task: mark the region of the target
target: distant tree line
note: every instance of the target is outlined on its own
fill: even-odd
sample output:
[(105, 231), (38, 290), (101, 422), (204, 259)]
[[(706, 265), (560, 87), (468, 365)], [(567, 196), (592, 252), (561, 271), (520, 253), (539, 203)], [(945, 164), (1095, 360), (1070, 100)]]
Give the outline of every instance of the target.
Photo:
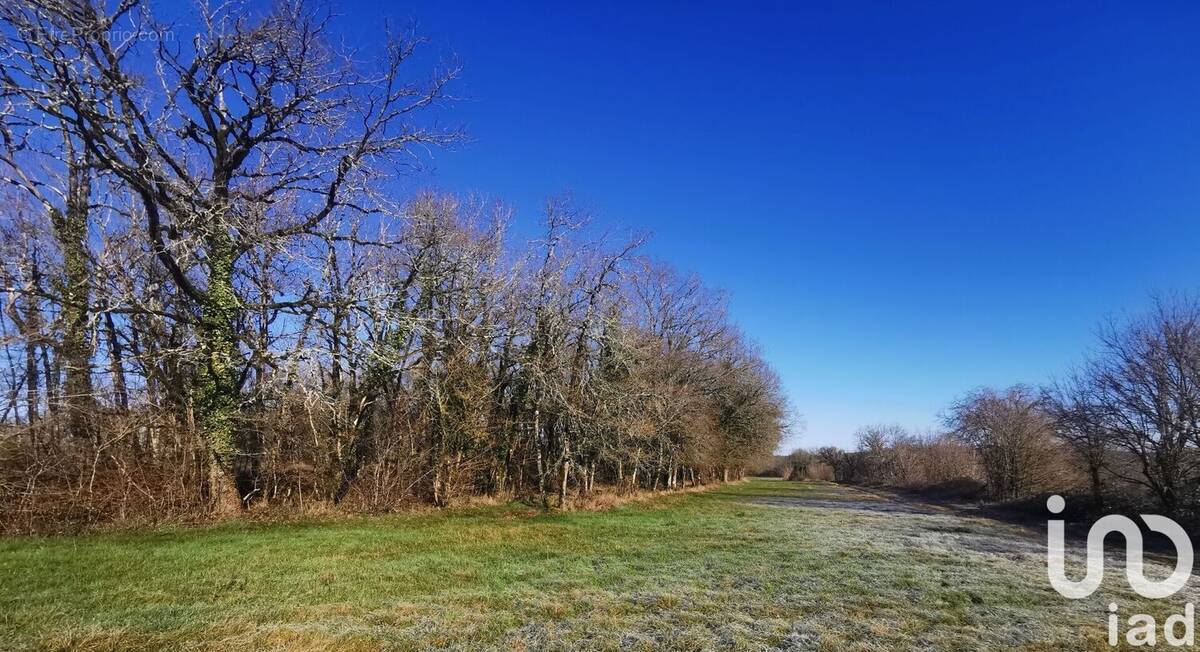
[(786, 425), (787, 408), (774, 373), (726, 316), (723, 299), (698, 280), (641, 256), (642, 236), (615, 243), (585, 236), (582, 216), (565, 201), (548, 201), (540, 234), (525, 247), (511, 244), (503, 207), (432, 193), (397, 197), (397, 177), (429, 150), (457, 143), (462, 135), (436, 121), (458, 69), (438, 66), (413, 76), (420, 38), (393, 37), (370, 62), (337, 47), (329, 16), (305, 2), (286, 2), (260, 14), (235, 5), (201, 6), (195, 38), (162, 38), (168, 31), (139, 0), (13, 0), (0, 6), (0, 177), (5, 183), (0, 237), (4, 308), (0, 321), (0, 524), (11, 531), (106, 521), (233, 513), (258, 504), (340, 504), (359, 509), (388, 509), (412, 501), (442, 506), (473, 495), (523, 496), (545, 505), (565, 505), (603, 485), (661, 490), (733, 478), (772, 453)]
[(963, 492), (974, 482), (992, 500), (1013, 501), (1060, 491), (1087, 497), (1095, 509), (1150, 509), (1195, 523), (1200, 520), (1200, 304), (1192, 297), (1157, 300), (1149, 312), (1133, 319), (1103, 325), (1096, 349), (1076, 370), (1042, 388), (1020, 385), (1003, 389), (981, 388), (954, 401), (944, 418), (945, 431), (918, 437), (897, 426), (867, 426), (858, 431), (856, 451), (825, 448), (814, 452), (798, 451), (776, 460), (770, 472), (801, 477), (831, 476), (835, 481)]

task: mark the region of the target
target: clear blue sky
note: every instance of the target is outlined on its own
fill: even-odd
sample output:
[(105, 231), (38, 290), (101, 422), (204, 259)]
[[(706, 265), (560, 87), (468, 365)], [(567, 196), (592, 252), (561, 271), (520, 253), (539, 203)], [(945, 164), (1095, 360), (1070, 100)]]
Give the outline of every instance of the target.
[(440, 54), (455, 53), (466, 69), (457, 93), (468, 98), (446, 115), (469, 130), (474, 142), (439, 157), (426, 185), (462, 192), (476, 191), (513, 204), (521, 222), (533, 222), (543, 197), (569, 190), (605, 224), (653, 231), (649, 252), (730, 291), (732, 312), (777, 369), (808, 427), (794, 445), (848, 444), (857, 425), (881, 421), (928, 428), (953, 398), (976, 385), (1044, 381), (1077, 361), (1091, 344), (1097, 321), (1143, 309), (1152, 293), (1193, 289), (1200, 267), (1200, 3), (1073, 3), (764, 3), (751, 10), (737, 3), (415, 2), (382, 9), (373, 3), (330, 0), (352, 40), (374, 38), (386, 18), (416, 21)]

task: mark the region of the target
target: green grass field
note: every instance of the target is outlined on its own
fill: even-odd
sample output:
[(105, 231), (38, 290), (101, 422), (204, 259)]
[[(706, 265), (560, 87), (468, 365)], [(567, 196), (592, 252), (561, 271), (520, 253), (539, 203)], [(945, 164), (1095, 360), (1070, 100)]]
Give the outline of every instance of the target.
[(1126, 609), (1136, 603), (1127, 590), (1073, 603), (1058, 596), (1045, 580), (1043, 536), (987, 521), (914, 509), (863, 492), (827, 485), (753, 480), (697, 493), (669, 495), (600, 512), (539, 513), (520, 506), (499, 506), (439, 514), (383, 516), (288, 524), (232, 524), (198, 529), (0, 540), (0, 649), (271, 649), (275, 650), (478, 649), (644, 650), (773, 649), (801, 650), (982, 649), (1109, 649), (1104, 641), (1105, 605), (1114, 598)]

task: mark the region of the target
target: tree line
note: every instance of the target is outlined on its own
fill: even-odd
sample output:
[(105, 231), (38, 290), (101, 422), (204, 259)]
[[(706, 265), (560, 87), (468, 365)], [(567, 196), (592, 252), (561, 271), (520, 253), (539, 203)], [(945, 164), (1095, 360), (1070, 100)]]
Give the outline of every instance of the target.
[(423, 62), (421, 38), (393, 35), (370, 57), (342, 49), (330, 16), (308, 2), (292, 0), (258, 13), (236, 5), (200, 6), (195, 36), (180, 39), (140, 0), (13, 0), (0, 6), (0, 179), (4, 180), (2, 238), (0, 501), (3, 528), (21, 530), (106, 521), (233, 513), (257, 504), (337, 504), (359, 509), (389, 509), (411, 501), (441, 506), (474, 495), (522, 496), (545, 505), (565, 505), (603, 485), (661, 490), (732, 478), (772, 453), (787, 425), (787, 408), (774, 372), (728, 318), (722, 295), (640, 252), (646, 238), (589, 237), (585, 217), (566, 200), (547, 201), (539, 234), (529, 243), (514, 244), (504, 206), (431, 192), (404, 197), (397, 180), (433, 150), (455, 144), (464, 134), (438, 122), (459, 68)]
[(826, 448), (814, 452), (799, 451), (774, 461), (773, 473), (850, 482), (969, 493), (973, 482), (991, 500), (1016, 501), (1053, 492), (1073, 492), (1099, 510), (1153, 510), (1195, 523), (1200, 520), (1200, 301), (1191, 296), (1159, 298), (1147, 313), (1122, 321), (1107, 321), (1098, 331), (1097, 344), (1082, 364), (1061, 378), (1040, 386), (1018, 385), (1006, 388), (979, 388), (957, 399), (945, 413), (941, 432), (913, 435), (900, 426), (867, 426), (858, 431), (855, 451)]

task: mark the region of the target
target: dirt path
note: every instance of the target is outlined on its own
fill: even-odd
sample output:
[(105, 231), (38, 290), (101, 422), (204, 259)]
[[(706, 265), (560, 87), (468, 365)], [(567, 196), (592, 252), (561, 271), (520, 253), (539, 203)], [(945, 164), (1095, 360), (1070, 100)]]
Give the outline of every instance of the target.
[(785, 495), (757, 497), (752, 501), (764, 504), (818, 508), (864, 510), (873, 512), (892, 513), (928, 514), (948, 513), (954, 511), (947, 508), (912, 500), (904, 499), (897, 495), (829, 483), (815, 484), (811, 491), (798, 495)]
[[(805, 492), (753, 497), (752, 502), (776, 506), (812, 509), (856, 511), (914, 517), (911, 523), (895, 525), (921, 528), (930, 531), (954, 534), (953, 541), (939, 541), (938, 545), (953, 544), (969, 550), (1010, 554), (1046, 554), (1046, 516), (1040, 518), (1027, 512), (1017, 512), (971, 504), (932, 500), (911, 494), (883, 489), (858, 487), (821, 482), (804, 484)], [(1146, 562), (1159, 567), (1164, 577), (1174, 565), (1174, 550), (1168, 539), (1151, 534), (1144, 540)], [(1068, 523), (1067, 534), (1068, 553), (1081, 564), (1087, 536), (1089, 523)], [(1125, 564), (1123, 551), (1118, 544), (1107, 547), (1107, 556), (1113, 566)]]
[(803, 484), (806, 490), (751, 497), (752, 502), (780, 507), (888, 514), (900, 517), (891, 529), (911, 540), (926, 539), (932, 549), (956, 548), (981, 552), (1017, 555), (1045, 555), (1045, 534), (1023, 525), (1013, 524), (984, 516), (967, 506), (934, 503), (893, 492), (827, 483)]

